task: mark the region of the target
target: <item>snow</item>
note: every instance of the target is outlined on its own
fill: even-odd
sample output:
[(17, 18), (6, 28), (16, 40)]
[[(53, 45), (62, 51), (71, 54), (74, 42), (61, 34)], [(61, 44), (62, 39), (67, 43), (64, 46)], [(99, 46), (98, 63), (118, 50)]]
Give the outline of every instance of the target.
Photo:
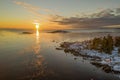
[(113, 65), (113, 70), (116, 71), (120, 71), (120, 65), (115, 65), (114, 67)]
[(85, 48), (87, 43), (74, 42), (74, 43), (71, 44), (70, 42), (70, 45), (66, 48), (69, 50), (74, 50), (76, 53), (76, 50), (79, 54), (89, 56), (95, 58), (93, 57), (97, 58), (96, 57), (100, 58), (101, 61), (99, 63), (101, 64), (110, 66), (113, 71), (117, 71), (120, 72), (120, 55), (118, 53), (118, 47), (114, 47), (114, 48), (111, 55), (109, 54), (107, 54), (103, 52), (102, 53), (95, 50), (90, 50)]

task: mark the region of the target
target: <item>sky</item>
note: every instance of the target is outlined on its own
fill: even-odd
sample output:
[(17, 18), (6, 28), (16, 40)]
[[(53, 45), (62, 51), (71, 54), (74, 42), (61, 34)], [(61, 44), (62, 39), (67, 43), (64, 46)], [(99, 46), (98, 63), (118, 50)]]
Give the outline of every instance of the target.
[(64, 29), (83, 28), (95, 28), (110, 27), (108, 28), (115, 27), (120, 28), (120, 0), (0, 0), (0, 28), (15, 28), (20, 29), (22, 28), (27, 29), (31, 29), (35, 27), (35, 23), (39, 23), (42, 30), (43, 29)]

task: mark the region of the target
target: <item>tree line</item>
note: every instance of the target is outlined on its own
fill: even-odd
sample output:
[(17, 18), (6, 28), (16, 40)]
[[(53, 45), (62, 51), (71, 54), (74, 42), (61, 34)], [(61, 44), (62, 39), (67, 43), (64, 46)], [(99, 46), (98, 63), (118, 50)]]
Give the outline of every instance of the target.
[(113, 37), (110, 35), (108, 35), (103, 37), (97, 38), (95, 38), (91, 40), (89, 45), (88, 46), (89, 49), (93, 49), (99, 51), (100, 52), (104, 52), (110, 54), (111, 54), (113, 49), (115, 48), (113, 47), (119, 47), (119, 53), (120, 51), (120, 36)]

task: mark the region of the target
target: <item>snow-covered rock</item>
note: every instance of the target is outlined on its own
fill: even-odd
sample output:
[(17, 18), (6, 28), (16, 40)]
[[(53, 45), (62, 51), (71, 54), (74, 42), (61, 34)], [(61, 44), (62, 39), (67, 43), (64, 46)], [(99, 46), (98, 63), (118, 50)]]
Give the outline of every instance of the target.
[(115, 71), (120, 71), (120, 64), (118, 65), (113, 66), (113, 68), (111, 68)]
[(88, 43), (86, 42), (71, 42), (73, 43), (67, 42), (69, 43), (65, 42), (65, 45), (64, 43), (61, 45), (64, 45), (63, 48), (65, 49), (74, 51), (80, 54), (81, 55), (87, 56), (95, 58), (98, 58), (102, 61), (98, 62), (103, 65), (107, 65), (112, 68), (111, 69), (111, 70), (120, 72), (120, 56), (118, 54), (118, 47), (114, 47), (113, 52), (112, 50), (112, 54), (107, 54), (103, 52), (99, 52), (95, 50), (92, 50), (86, 49), (86, 47)]

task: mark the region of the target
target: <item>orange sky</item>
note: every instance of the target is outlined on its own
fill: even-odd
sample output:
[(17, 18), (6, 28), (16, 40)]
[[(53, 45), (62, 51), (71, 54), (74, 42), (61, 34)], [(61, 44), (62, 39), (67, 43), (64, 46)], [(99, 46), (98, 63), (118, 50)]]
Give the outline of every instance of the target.
[[(99, 14), (99, 10), (103, 10), (107, 12), (103, 14), (102, 17), (106, 17), (105, 15), (107, 14), (108, 16), (112, 14), (113, 13), (108, 13), (107, 9), (111, 8), (109, 9), (119, 8), (119, 6), (120, 0), (109, 0), (109, 2), (106, 0), (92, 0), (94, 1), (86, 0), (59, 0), (61, 1), (55, 0), (42, 0), (44, 1), (38, 0), (4, 0), (0, 0), (0, 20), (0, 28), (15, 28), (19, 29), (20, 28), (29, 29), (33, 29), (35, 28), (35, 24), (36, 22), (40, 24), (41, 24), (40, 27), (41, 30), (60, 29), (70, 29), (74, 27), (75, 28), (81, 27), (81, 23), (79, 24), (77, 20), (79, 20), (77, 16), (85, 16), (87, 13), (88, 15), (95, 12), (92, 11), (96, 10), (95, 11), (96, 14), (98, 10), (98, 14)], [(65, 23), (63, 22), (58, 22), (63, 19), (66, 18), (67, 22), (65, 20)], [(112, 25), (119, 25), (117, 21), (117, 23), (118, 24), (113, 23)], [(111, 24), (109, 25), (102, 25), (105, 26), (111, 26)], [(76, 22), (72, 24), (71, 23), (71, 21)], [(116, 22), (118, 19), (116, 17)], [(83, 26), (87, 24), (82, 24)], [(77, 22), (77, 25), (73, 25), (76, 24)], [(115, 15), (113, 16), (117, 17)], [(72, 27), (70, 27), (71, 24)], [(64, 24), (60, 24), (63, 23), (64, 23)], [(67, 6), (66, 4), (67, 2)], [(87, 26), (89, 26), (88, 24)], [(95, 4), (97, 5), (94, 5)], [(83, 12), (85, 13), (82, 13)]]

